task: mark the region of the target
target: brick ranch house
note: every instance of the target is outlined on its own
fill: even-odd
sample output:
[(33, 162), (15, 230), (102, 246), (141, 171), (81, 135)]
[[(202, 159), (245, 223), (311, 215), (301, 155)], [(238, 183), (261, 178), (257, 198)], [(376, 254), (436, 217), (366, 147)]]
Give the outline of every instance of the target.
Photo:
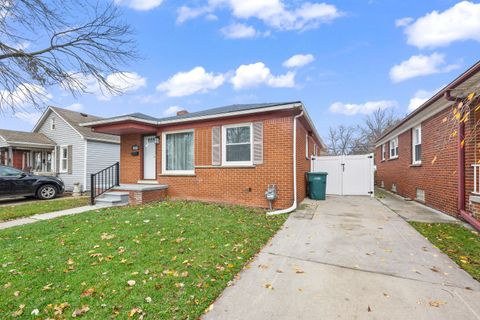
[(478, 229), (480, 225), (480, 144), (480, 133), (477, 129), (480, 119), (480, 102), (478, 95), (480, 88), (480, 62), (478, 62), (437, 93), (394, 127), (389, 129), (377, 142), (375, 155), (377, 170), (376, 185), (407, 198), (413, 199), (450, 215), (463, 218)]
[(160, 119), (137, 113), (82, 124), (93, 128), (97, 132), (119, 135), (121, 142), (120, 171), (120, 187), (116, 189), (130, 191), (130, 203), (136, 204), (154, 200), (160, 200), (167, 196), (173, 199), (182, 199), (235, 204), (259, 207), (269, 207), (265, 194), (269, 185), (275, 185), (277, 192), (277, 198), (273, 203), (273, 208), (278, 209), (292, 208), (306, 197), (306, 173), (310, 168), (310, 156), (318, 154), (326, 148), (301, 102), (235, 105), (211, 109), (193, 113), (179, 111), (176, 116)]

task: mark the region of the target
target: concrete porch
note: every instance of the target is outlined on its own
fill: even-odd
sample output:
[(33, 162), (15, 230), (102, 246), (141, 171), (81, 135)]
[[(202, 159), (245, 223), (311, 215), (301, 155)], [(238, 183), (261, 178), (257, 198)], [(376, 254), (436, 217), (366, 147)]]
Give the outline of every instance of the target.
[[(145, 204), (149, 202), (162, 201), (166, 199), (167, 193), (168, 185), (162, 184), (123, 184), (115, 187), (108, 193), (109, 195), (117, 193), (124, 195), (128, 194), (128, 204), (133, 205), (141, 205)], [(125, 196), (125, 201), (127, 199)]]

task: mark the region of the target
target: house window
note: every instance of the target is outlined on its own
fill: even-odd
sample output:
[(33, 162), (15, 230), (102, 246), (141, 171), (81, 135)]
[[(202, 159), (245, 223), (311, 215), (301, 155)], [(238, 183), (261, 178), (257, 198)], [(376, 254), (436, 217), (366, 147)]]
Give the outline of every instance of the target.
[(60, 148), (60, 172), (64, 173), (68, 171), (68, 148), (67, 146), (63, 146), (61, 147)]
[(308, 133), (306, 136), (306, 144), (305, 148), (306, 152), (306, 157), (308, 160), (309, 156), (309, 148)]
[(192, 129), (188, 131), (175, 132), (167, 133), (163, 133), (163, 156), (162, 160), (163, 166), (163, 173), (176, 174), (194, 174), (194, 133)]
[(421, 164), (421, 126), (418, 126), (412, 129), (412, 163), (415, 164)]
[(381, 149), (381, 160), (384, 161), (385, 161), (386, 152), (386, 148), (385, 144), (382, 144)]
[(395, 138), (389, 141), (390, 151), (390, 153), (389, 158), (392, 159), (398, 158), (398, 137)]
[(252, 123), (246, 124), (239, 124), (223, 126), (222, 135), (222, 147), (223, 145), (222, 159), (223, 165), (253, 165), (252, 158)]
[(51, 118), (51, 124), (50, 122), (51, 128), (51, 130), (54, 130), (56, 128), (55, 119), (56, 118)]
[(317, 146), (318, 145), (314, 144), (314, 148), (313, 153), (314, 156), (317, 156)]

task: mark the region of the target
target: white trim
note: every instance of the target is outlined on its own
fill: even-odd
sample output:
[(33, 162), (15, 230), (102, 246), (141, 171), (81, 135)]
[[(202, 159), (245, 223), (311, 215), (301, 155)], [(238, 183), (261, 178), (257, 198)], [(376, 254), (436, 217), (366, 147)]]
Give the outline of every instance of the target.
[(327, 148), (314, 125), (303, 103), (301, 102), (297, 102), (293, 103), (290, 103), (269, 107), (230, 112), (211, 115), (186, 118), (160, 121), (143, 119), (134, 117), (127, 115), (112, 119), (112, 118), (78, 124), (87, 127), (91, 126), (121, 122), (130, 120), (149, 124), (158, 125), (170, 124), (211, 119), (244, 115), (267, 112), (281, 110), (286, 110), (300, 107), (303, 115), (317, 138), (325, 151)]
[(383, 145), (382, 143), (381, 150), (381, 161), (385, 161), (386, 157), (386, 147), (385, 142)]
[[(414, 127), (419, 125), (429, 119), (433, 117), (452, 105), (454, 102), (448, 101), (438, 107), (435, 107), (433, 110), (437, 112), (427, 112), (429, 108), (427, 108), (414, 117), (410, 119), (405, 123), (401, 125), (376, 143), (375, 147), (377, 147), (384, 143), (385, 143), (392, 139), (392, 137), (399, 136)], [(420, 115), (423, 111), (427, 113), (423, 116), (416, 119), (415, 117)], [(430, 107), (435, 105), (433, 103)]]
[(53, 112), (61, 119), (73, 130), (82, 138), (86, 138), (76, 129), (66, 120), (50, 106), (49, 106), (47, 110), (43, 113), (41, 117), (38, 121), (37, 123), (32, 130), (32, 132), (37, 132), (37, 130), (45, 120), (44, 118), (46, 118), (49, 111)]
[(8, 144), (12, 144), (29, 145), (48, 146), (53, 147), (56, 145), (52, 144), (45, 144), (39, 143), (27, 142), (11, 141), (4, 141), (7, 142)]
[[(59, 173), (68, 173), (68, 156), (69, 158), (68, 149), (68, 145), (61, 145), (59, 149)], [(62, 149), (66, 149), (67, 151), (66, 163), (66, 167), (64, 169), (62, 164), (63, 162), (63, 154)]]
[[(83, 186), (82, 187), (83, 191), (86, 191), (87, 189), (87, 185), (88, 177), (87, 170), (88, 156), (87, 158), (88, 150), (88, 141), (84, 139), (84, 178)], [(90, 186), (90, 190), (92, 187), (93, 186)], [(73, 164), (73, 161), (72, 162)]]
[[(411, 129), (412, 131), (412, 140), (411, 138), (412, 143), (411, 148), (412, 146), (412, 164), (417, 165), (422, 163), (421, 158), (421, 153), (420, 156), (420, 160), (415, 161), (416, 156), (415, 151), (415, 146), (418, 145), (422, 146), (422, 137), (421, 124), (417, 126), (416, 126)], [(418, 128), (419, 134), (419, 140), (417, 144), (414, 144), (415, 134), (415, 133)]]
[[(189, 129), (185, 130), (181, 130), (169, 131), (162, 132), (162, 170), (161, 175), (190, 175), (195, 174), (195, 133), (194, 129)], [(192, 132), (193, 134), (193, 153), (192, 151), (193, 157), (193, 161), (194, 169), (192, 170), (166, 170), (166, 135), (180, 133), (186, 133), (188, 132)]]
[[(222, 148), (222, 166), (251, 166), (253, 165), (253, 127), (251, 122), (246, 123), (239, 123), (226, 125), (222, 126), (222, 136), (221, 140)], [(227, 129), (232, 128), (236, 128), (239, 127), (250, 127), (250, 161), (227, 161), (226, 156), (227, 158), (226, 149), (227, 144), (226, 139), (226, 133)]]

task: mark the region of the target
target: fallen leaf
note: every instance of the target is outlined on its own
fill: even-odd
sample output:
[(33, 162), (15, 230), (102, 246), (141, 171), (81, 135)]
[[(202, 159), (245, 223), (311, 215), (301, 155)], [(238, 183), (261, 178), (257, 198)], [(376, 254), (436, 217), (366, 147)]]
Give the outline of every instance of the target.
[(446, 304), (446, 302), (439, 300), (432, 300), (434, 301), (429, 301), (429, 305), (433, 307), (437, 307), (437, 308), (444, 304)]
[(95, 288), (90, 288), (85, 290), (84, 290), (81, 295), (81, 297), (85, 297), (89, 296), (93, 294), (95, 290)]
[(109, 240), (115, 238), (115, 235), (114, 234), (102, 233), (101, 238), (103, 240)]
[(372, 312), (372, 310), (370, 306), (368, 305), (367, 311), (370, 312)]
[(47, 291), (53, 289), (51, 288), (52, 284), (51, 282), (50, 284), (48, 284), (44, 286), (43, 285), (42, 291)]
[(69, 307), (71, 305), (67, 302), (64, 302), (54, 306), (54, 314), (57, 315), (62, 315), (65, 309)]
[(13, 312), (12, 315), (14, 317), (18, 317), (22, 315), (24, 311), (25, 305), (26, 304), (21, 304), (19, 307), (19, 309)]
[(264, 287), (270, 290), (273, 290), (274, 289), (272, 285), (268, 283), (264, 285)]
[(78, 317), (83, 315), (89, 311), (90, 309), (88, 305), (83, 305), (81, 308), (77, 309), (72, 313), (72, 317)]
[(39, 315), (40, 312), (39, 309), (33, 309), (31, 313), (31, 315), (35, 315), (35, 316)]
[(129, 286), (134, 286), (136, 283), (136, 281), (134, 280), (128, 280), (127, 283)]
[(147, 303), (151, 303), (152, 302), (152, 298), (150, 297), (146, 297), (145, 300)]
[(15, 297), (19, 297), (20, 295), (20, 291), (15, 291), (14, 294)]

